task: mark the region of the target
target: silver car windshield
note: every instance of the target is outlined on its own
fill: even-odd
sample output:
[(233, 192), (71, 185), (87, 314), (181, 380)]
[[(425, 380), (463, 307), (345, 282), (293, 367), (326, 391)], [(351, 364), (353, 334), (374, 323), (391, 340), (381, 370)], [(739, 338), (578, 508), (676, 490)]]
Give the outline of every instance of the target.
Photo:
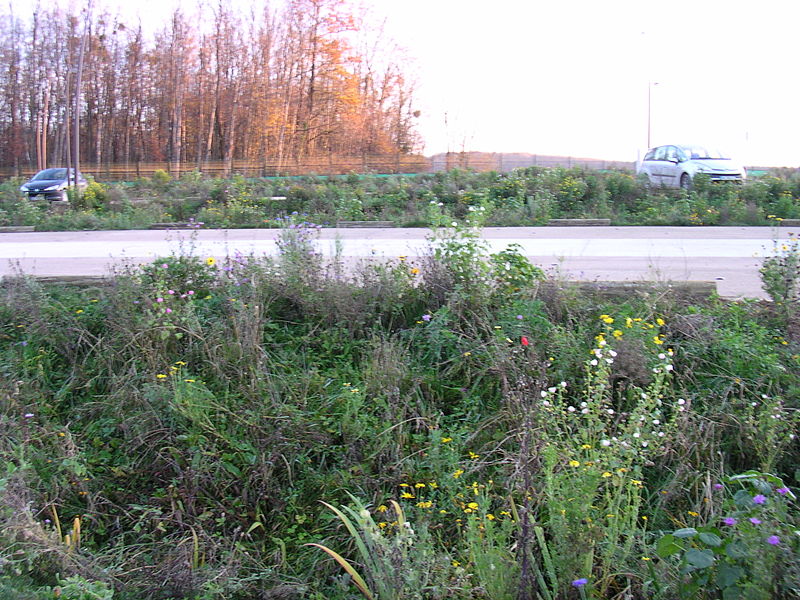
[(699, 146), (682, 146), (681, 148), (690, 159), (697, 160), (709, 159), (714, 160), (730, 160), (730, 157), (729, 157), (715, 149)]
[(40, 172), (32, 179), (34, 180), (61, 180), (66, 179), (66, 175), (67, 171), (65, 168), (55, 168), (51, 169), (47, 169)]

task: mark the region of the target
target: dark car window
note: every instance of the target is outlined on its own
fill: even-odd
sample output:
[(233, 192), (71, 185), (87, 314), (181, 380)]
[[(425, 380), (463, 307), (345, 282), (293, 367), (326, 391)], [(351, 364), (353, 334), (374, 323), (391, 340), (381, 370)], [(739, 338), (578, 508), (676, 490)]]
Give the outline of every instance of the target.
[(63, 168), (53, 168), (44, 170), (36, 174), (32, 180), (62, 180), (66, 178), (67, 169)]

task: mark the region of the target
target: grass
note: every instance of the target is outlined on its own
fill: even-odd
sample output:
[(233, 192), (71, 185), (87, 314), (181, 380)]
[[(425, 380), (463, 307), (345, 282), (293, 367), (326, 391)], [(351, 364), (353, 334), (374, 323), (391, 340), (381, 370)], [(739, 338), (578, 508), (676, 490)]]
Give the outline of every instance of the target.
[(800, 219), (800, 179), (796, 172), (781, 170), (751, 180), (742, 185), (715, 185), (698, 177), (692, 191), (651, 189), (631, 172), (532, 167), (505, 173), (480, 173), (462, 170), (418, 175), (279, 178), (247, 179), (238, 175), (228, 179), (207, 179), (194, 172), (175, 180), (162, 171), (159, 177), (124, 183), (93, 184), (83, 198), (74, 197), (68, 210), (49, 211), (47, 206), (32, 204), (20, 198), (17, 190), (21, 181), (8, 180), (0, 185), (0, 225), (28, 225), (43, 230), (118, 229), (146, 228), (154, 223), (195, 221), (216, 228), (280, 227), (285, 218), (300, 214), (318, 224), (332, 225), (339, 221), (389, 221), (398, 226), (427, 226), (431, 204), (440, 206), (458, 219), (466, 218), (469, 206), (483, 207), (491, 212), (485, 224), (493, 226), (536, 226), (557, 218), (603, 218), (615, 225), (768, 225), (776, 219)]
[(757, 302), (688, 302), (669, 293), (617, 301), (582, 294), (534, 269), (511, 248), (494, 261), (471, 234), (488, 212), (474, 210), (454, 228), (431, 237), (431, 257), (413, 265), (400, 258), (385, 265), (364, 265), (351, 276), (311, 252), (316, 228), (286, 227), (275, 259), (239, 255), (217, 264), (186, 249), (141, 268), (122, 270), (106, 287), (47, 286), (23, 277), (5, 282), (0, 311), (0, 589), (9, 598), (50, 598), (58, 586), (67, 599), (166, 600), (170, 599), (533, 598), (789, 598), (799, 593), (796, 481), (800, 344), (792, 310)]

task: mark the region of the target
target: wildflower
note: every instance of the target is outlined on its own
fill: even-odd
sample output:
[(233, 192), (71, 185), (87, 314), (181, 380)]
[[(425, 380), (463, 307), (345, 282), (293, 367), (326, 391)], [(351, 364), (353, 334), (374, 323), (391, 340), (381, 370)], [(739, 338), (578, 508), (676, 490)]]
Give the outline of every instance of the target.
[(603, 478), (607, 478), (612, 477), (612, 473), (611, 473), (607, 471), (605, 472), (603, 472), (602, 475)]
[(588, 444), (584, 444), (580, 447), (583, 449), (591, 449), (592, 447), (592, 446)]
[(491, 513), (487, 513), (486, 516), (487, 519), (491, 521), (491, 520), (495, 520), (496, 517)]
[(660, 317), (656, 319), (656, 321), (657, 325), (662, 326), (666, 325), (665, 324), (665, 321), (661, 318)]
[(467, 504), (467, 508), (474, 510), (477, 510), (479, 507), (477, 503), (475, 502), (471, 502)]
[(522, 320), (524, 319), (523, 315), (517, 315), (516, 317), (518, 320)]
[(612, 335), (616, 338), (618, 339), (622, 337), (623, 336), (623, 332), (621, 330), (617, 329), (615, 330), (614, 330)]
[(452, 442), (453, 438), (449, 437), (445, 437), (441, 439), (441, 443), (448, 443)]
[(776, 492), (781, 495), (786, 495), (789, 491), (789, 489), (785, 487), (781, 487), (776, 489)]
[(160, 373), (156, 375), (157, 380), (158, 379), (163, 379), (167, 378), (167, 375), (165, 374)]
[(761, 520), (755, 517), (751, 517), (749, 520), (752, 524), (756, 525), (760, 525), (762, 522)]
[(84, 312), (83, 309), (79, 309), (75, 311), (77, 315), (78, 314), (82, 314)]
[(758, 494), (752, 498), (752, 500), (754, 504), (758, 504), (760, 505), (765, 503), (766, 502), (766, 498), (763, 494)]
[(158, 297), (157, 299), (156, 297), (156, 302), (159, 303), (165, 302), (163, 297)]
[(661, 336), (657, 335), (658, 336), (654, 336), (653, 341), (656, 345), (662, 345), (664, 342), (662, 338), (661, 340)]
[(471, 356), (471, 352), (467, 352), (463, 353), (464, 358), (465, 357), (467, 357)]
[(693, 517), (695, 517), (699, 516), (699, 513), (695, 511), (687, 511), (687, 515), (688, 514)]
[(419, 482), (414, 485), (414, 487), (418, 489), (426, 487), (426, 484), (424, 483)]
[(568, 464), (572, 467), (578, 467), (580, 466), (580, 462), (576, 460), (572, 459), (574, 460), (570, 460)]
[(600, 445), (604, 447), (608, 447), (611, 445), (611, 441), (607, 440), (603, 439), (605, 440), (601, 440)]
[(25, 419), (34, 417), (34, 413), (25, 413), (24, 416)]
[(453, 474), (453, 478), (458, 479), (464, 472), (465, 471), (461, 469), (457, 469)]
[[(724, 487), (724, 485), (720, 483), (715, 483), (712, 487), (716, 490), (722, 490)], [(679, 399), (679, 403), (683, 403), (680, 401)]]
[(584, 578), (580, 578), (580, 579), (573, 580), (571, 584), (573, 587), (580, 588), (588, 583), (588, 579)]
[(415, 496), (413, 494), (403, 491), (400, 495), (401, 498), (406, 499), (413, 499)]
[(387, 506), (382, 504), (383, 505), (381, 505), (377, 507), (377, 511), (382, 513), (387, 511), (388, 509), (388, 507)]
[(736, 519), (732, 517), (727, 517), (723, 519), (723, 523), (726, 525), (731, 526), (735, 525), (737, 523), (737, 519)]
[(473, 460), (475, 460), (479, 458), (479, 455), (471, 451), (469, 451), (469, 458)]
[(417, 507), (424, 508), (431, 508), (432, 506), (432, 501), (423, 501), (417, 503)]
[(426, 315), (422, 315), (421, 319), (426, 322), (428, 322), (431, 320), (432, 316), (429, 314), (424, 314)]
[(417, 268), (415, 267), (411, 269), (410, 272), (412, 275), (416, 275), (420, 273), (420, 270)]
[(772, 535), (767, 538), (767, 542), (771, 545), (776, 545), (780, 544), (780, 538), (776, 535)]
[(520, 341), (522, 345), (526, 347), (529, 346), (529, 341), (527, 337), (525, 336), (521, 336)]
[(208, 257), (205, 262), (209, 266), (214, 266), (216, 263), (216, 259), (213, 257)]

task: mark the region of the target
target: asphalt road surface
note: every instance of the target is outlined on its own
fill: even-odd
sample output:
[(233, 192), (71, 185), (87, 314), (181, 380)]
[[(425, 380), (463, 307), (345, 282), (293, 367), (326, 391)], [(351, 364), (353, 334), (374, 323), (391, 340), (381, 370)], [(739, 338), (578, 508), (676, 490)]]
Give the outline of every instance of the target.
[[(785, 241), (791, 234), (790, 228), (744, 227), (537, 227), (533, 228), (486, 228), (482, 232), (492, 251), (498, 251), (513, 243), (519, 244), (524, 254), (544, 270), (556, 270), (565, 278), (577, 281), (699, 281), (716, 282), (719, 295), (730, 298), (764, 298), (758, 271), (764, 257), (773, 254), (776, 241)], [(68, 275), (108, 275), (113, 265), (145, 263), (170, 254), (190, 253), (202, 258), (213, 257), (221, 261), (237, 252), (246, 255), (274, 255), (277, 251), (275, 240), (280, 231), (275, 229), (235, 230), (108, 231), (0, 233), (0, 276), (27, 274), (41, 276)], [(362, 259), (393, 259), (404, 255), (411, 261), (430, 252), (429, 229), (371, 228), (321, 229), (316, 243), (320, 251), (332, 256), (339, 247), (343, 258), (350, 263)]]

